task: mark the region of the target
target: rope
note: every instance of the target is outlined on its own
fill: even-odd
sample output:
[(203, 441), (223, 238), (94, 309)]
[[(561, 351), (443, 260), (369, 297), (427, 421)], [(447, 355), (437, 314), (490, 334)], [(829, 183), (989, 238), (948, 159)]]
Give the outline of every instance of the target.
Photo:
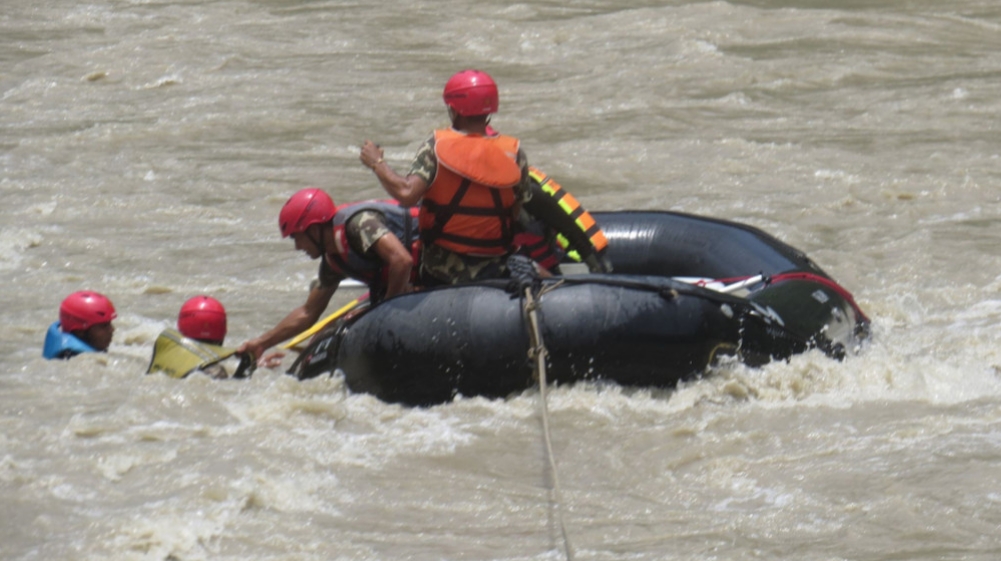
[(567, 532), (563, 514), (563, 500), (559, 477), (551, 442), (551, 433), (548, 416), (547, 393), (547, 386), (545, 360), (547, 353), (539, 326), (537, 310), (538, 306), (533, 296), (531, 287), (526, 287), (525, 292), (525, 304), (524, 308), (527, 314), (529, 332), (531, 343), (529, 357), (535, 361), (535, 375), (538, 380), (540, 388), (540, 401), (542, 417), (544, 438), (550, 470), (552, 476), (553, 492), (557, 517), (563, 539), (567, 561), (574, 561), (574, 551)]

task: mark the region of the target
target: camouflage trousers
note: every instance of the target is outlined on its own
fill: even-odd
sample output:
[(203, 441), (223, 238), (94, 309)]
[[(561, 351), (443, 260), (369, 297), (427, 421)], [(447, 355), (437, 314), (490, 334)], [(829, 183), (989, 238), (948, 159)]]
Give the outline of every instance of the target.
[(487, 257), (466, 255), (457, 253), (433, 244), (422, 248), (420, 273), (421, 283), (427, 286), (431, 286), (461, 283), (494, 278), (507, 278), (509, 274), (506, 264), (508, 255), (493, 256)]

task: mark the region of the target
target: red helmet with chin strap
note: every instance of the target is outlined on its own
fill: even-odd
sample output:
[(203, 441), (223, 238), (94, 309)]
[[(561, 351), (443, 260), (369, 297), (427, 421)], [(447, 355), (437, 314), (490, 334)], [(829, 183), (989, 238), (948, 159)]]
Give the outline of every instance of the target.
[(319, 188), (307, 188), (297, 192), (287, 201), (281, 210), (279, 217), (279, 226), (283, 238), (305, 231), (310, 225), (326, 223), (331, 220), (336, 212), (334, 202), (328, 194)]
[(476, 116), (485, 115), (497, 112), (499, 105), (499, 98), (497, 85), (491, 77), (485, 72), (470, 69), (461, 71), (453, 75), (446, 83), (443, 94), (443, 99), (446, 105), (462, 116)]
[(78, 291), (65, 298), (60, 306), (59, 314), (61, 330), (67, 333), (85, 330), (94, 325), (110, 322), (117, 317), (116, 311), (110, 300), (102, 294), (91, 291)]
[(208, 296), (200, 295), (190, 299), (183, 304), (180, 311), (177, 325), (178, 331), (186, 337), (197, 340), (221, 343), (225, 338), (227, 330), (227, 317), (223, 305), (217, 300)]

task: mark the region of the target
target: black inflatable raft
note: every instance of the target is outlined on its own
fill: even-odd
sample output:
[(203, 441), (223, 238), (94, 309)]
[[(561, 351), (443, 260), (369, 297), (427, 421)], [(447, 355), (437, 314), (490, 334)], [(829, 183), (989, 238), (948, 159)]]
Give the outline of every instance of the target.
[[(609, 241), (608, 256), (616, 271), (610, 275), (573, 275), (536, 282), (537, 316), (547, 355), (548, 380), (559, 384), (588, 380), (607, 380), (630, 386), (673, 387), (678, 381), (703, 375), (720, 357), (733, 357), (754, 366), (816, 348), (839, 360), (868, 336), (868, 320), (848, 292), (838, 285), (804, 254), (754, 227), (675, 212), (593, 212)], [(302, 379), (340, 371), (351, 391), (371, 393), (384, 401), (423, 406), (446, 402), (458, 395), (504, 397), (535, 385), (522, 284), (502, 280), (434, 289), (392, 298), (317, 335), (289, 372)]]

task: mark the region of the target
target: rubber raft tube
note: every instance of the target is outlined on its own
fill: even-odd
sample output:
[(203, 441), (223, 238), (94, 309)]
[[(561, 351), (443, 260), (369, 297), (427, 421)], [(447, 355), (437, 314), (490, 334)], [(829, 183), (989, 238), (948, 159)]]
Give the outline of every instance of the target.
[[(627, 386), (667, 388), (700, 375), (725, 356), (756, 366), (817, 347), (837, 359), (866, 335), (868, 321), (848, 294), (800, 252), (758, 230), (737, 224), (674, 213), (621, 212), (596, 214), (609, 240), (609, 256), (617, 273), (610, 275), (573, 275), (536, 283), (537, 311), (550, 382), (561, 384), (603, 379)], [(373, 394), (384, 401), (423, 406), (446, 402), (458, 395), (498, 398), (520, 392), (535, 385), (522, 288), (515, 281), (496, 281), (440, 288), (394, 297), (318, 335), (289, 371), (302, 379), (330, 372), (342, 372), (349, 390)], [(736, 279), (750, 277), (753, 283), (736, 295), (676, 280), (673, 276)]]
[(658, 211), (593, 212), (608, 241), (608, 256), (617, 274), (658, 275), (672, 277), (703, 277), (717, 279), (727, 279), (761, 274), (770, 276), (791, 271), (809, 272), (828, 278), (827, 274), (804, 253), (757, 228), (734, 222), (675, 212)]

